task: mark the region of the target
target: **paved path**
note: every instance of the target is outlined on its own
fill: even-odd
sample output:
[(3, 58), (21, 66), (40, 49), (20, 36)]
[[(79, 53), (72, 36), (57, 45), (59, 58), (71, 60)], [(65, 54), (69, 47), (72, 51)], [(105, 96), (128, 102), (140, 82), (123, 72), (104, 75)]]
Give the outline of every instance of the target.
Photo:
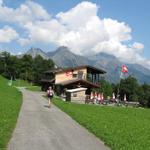
[(82, 127), (67, 115), (53, 105), (50, 109), (47, 106), (48, 102), (43, 98), (41, 93), (28, 91), (24, 89), (22, 90), (23, 94), (23, 103), (17, 124), (16, 128), (10, 141), (8, 145), (8, 150), (108, 150), (102, 142), (97, 138)]

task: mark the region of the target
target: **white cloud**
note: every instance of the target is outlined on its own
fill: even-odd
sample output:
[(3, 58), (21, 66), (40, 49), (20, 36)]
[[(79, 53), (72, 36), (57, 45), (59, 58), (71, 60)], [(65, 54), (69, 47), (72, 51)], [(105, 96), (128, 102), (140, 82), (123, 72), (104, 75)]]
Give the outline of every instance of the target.
[(59, 41), (60, 45), (64, 45), (69, 47), (72, 48), (73, 52), (80, 54), (85, 54), (89, 53), (89, 51), (93, 48), (94, 44), (95, 46), (98, 42), (108, 40), (108, 35), (105, 31), (103, 23), (99, 20), (99, 18), (95, 16), (96, 17), (93, 17), (88, 21), (84, 27), (74, 30), (70, 30), (66, 33), (60, 36)]
[[(0, 5), (0, 21), (7, 22), (12, 22), (16, 23), (23, 24), (37, 20), (45, 20), (50, 18), (50, 16), (44, 8), (40, 5), (32, 1), (29, 0), (27, 1), (23, 4), (19, 5), (21, 6), (15, 9), (8, 7), (3, 5)], [(2, 4), (2, 0), (1, 3)]]
[(17, 54), (18, 55), (22, 55), (23, 53), (19, 51)]
[(19, 25), (23, 29), (25, 34), (21, 34), (24, 35), (17, 40), (21, 45), (41, 43), (44, 44), (49, 44), (53, 43), (58, 46), (62, 45), (67, 46), (75, 53), (83, 55), (88, 54), (92, 54), (101, 52), (105, 52), (114, 55), (120, 59), (126, 62), (134, 63), (147, 64), (150, 68), (150, 61), (149, 61), (141, 56), (141, 52), (143, 52), (144, 46), (143, 44), (138, 42), (134, 42), (132, 36), (132, 31), (131, 27), (124, 22), (120, 22), (116, 20), (110, 18), (106, 18), (102, 19), (97, 14), (100, 7), (91, 2), (84, 1), (80, 3), (73, 8), (65, 12), (60, 12), (54, 16), (52, 16), (40, 5), (32, 1), (27, 0), (24, 4), (15, 9), (7, 7), (1, 4), (4, 2), (0, 0), (0, 21), (14, 23)]
[(28, 38), (23, 38), (19, 40), (20, 44), (25, 45), (23, 44), (29, 43), (40, 42), (46, 44), (53, 43), (57, 44), (58, 42), (58, 40), (60, 36), (60, 34), (62, 34), (66, 32), (64, 26), (61, 25), (57, 20), (53, 19), (49, 20), (51, 21), (41, 21), (33, 22), (33, 23), (31, 22), (27, 24), (24, 25), (24, 29), (26, 29), (29, 33)]
[(144, 45), (142, 43), (134, 42), (133, 44), (133, 48), (137, 49), (138, 50), (144, 49)]
[(103, 20), (106, 31), (109, 35), (110, 39), (115, 39), (117, 41), (121, 41), (119, 42), (124, 41), (131, 40), (132, 38), (130, 32), (131, 34), (131, 28), (123, 22), (118, 22), (117, 20), (113, 20), (109, 18), (107, 20), (106, 18)]
[(32, 42), (28, 39), (24, 38), (19, 38), (18, 41), (19, 44), (20, 42), (20, 45), (24, 46), (30, 44)]
[(8, 26), (3, 27), (5, 28), (0, 29), (0, 43), (8, 43), (12, 41), (13, 40), (17, 39), (19, 36), (17, 32), (12, 28)]
[(71, 29), (77, 29), (81, 27), (85, 27), (86, 23), (90, 20), (91, 20), (91, 18), (96, 16), (97, 14), (98, 9), (97, 5), (90, 2), (88, 2), (84, 1), (84, 2), (79, 3), (77, 6), (66, 12), (61, 12), (56, 15), (56, 17), (61, 21), (59, 22), (66, 25), (64, 26), (66, 26)]
[(129, 47), (126, 45), (124, 45), (119, 42), (115, 40), (114, 40), (110, 39), (112, 40), (106, 41), (101, 42), (94, 47), (93, 50), (94, 51), (104, 52), (115, 55), (117, 57), (122, 61), (133, 63), (137, 63), (136, 55), (139, 55), (136, 50), (137, 49), (133, 49)]

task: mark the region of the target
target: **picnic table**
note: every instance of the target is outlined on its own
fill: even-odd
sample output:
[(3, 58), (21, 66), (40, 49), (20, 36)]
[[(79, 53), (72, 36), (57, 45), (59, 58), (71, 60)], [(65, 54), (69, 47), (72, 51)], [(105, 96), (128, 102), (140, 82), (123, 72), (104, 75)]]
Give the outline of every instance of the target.
[(85, 100), (85, 104), (91, 103), (94, 104), (100, 104), (107, 105), (109, 102), (109, 100), (101, 100), (99, 101), (98, 99), (94, 98), (91, 99), (89, 95), (86, 95)]
[(139, 107), (140, 103), (139, 102), (127, 101), (123, 101), (119, 100), (116, 104), (118, 106), (122, 106), (123, 105), (127, 107), (130, 106), (135, 107)]
[(103, 100), (99, 100), (95, 98), (93, 98), (91, 99), (90, 95), (86, 95), (85, 102), (85, 104), (90, 104), (88, 103), (97, 104), (107, 105), (110, 104), (114, 104), (118, 106), (126, 106), (126, 107), (130, 106), (135, 107), (139, 107), (140, 103), (139, 105), (139, 102), (124, 101), (119, 100), (121, 99), (117, 99), (111, 100), (112, 99), (108, 100), (107, 99)]
[(139, 107), (140, 103), (139, 105), (139, 102), (135, 102), (127, 101), (126, 104), (126, 106)]

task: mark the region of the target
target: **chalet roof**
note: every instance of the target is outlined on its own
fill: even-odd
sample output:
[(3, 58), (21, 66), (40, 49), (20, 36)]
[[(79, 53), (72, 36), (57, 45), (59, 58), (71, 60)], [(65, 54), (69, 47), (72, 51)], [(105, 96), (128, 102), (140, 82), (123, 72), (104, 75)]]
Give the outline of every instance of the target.
[(65, 91), (68, 92), (72, 93), (75, 92), (84, 91), (88, 89), (86, 88), (82, 88), (84, 87), (81, 88), (69, 89)]
[(79, 69), (87, 68), (87, 70), (90, 74), (91, 72), (94, 73), (98, 73), (103, 74), (107, 72), (103, 70), (92, 66), (86, 65), (82, 66), (79, 66), (66, 68), (52, 69), (45, 72), (46, 73), (53, 73), (53, 74), (66, 72), (67, 71), (73, 71)]
[(79, 85), (78, 84), (82, 86), (82, 85), (86, 85), (88, 87), (97, 88), (101, 87), (100, 86), (91, 82), (81, 79), (74, 79), (66, 81), (65, 81), (58, 83), (55, 84), (58, 85), (67, 86), (73, 84)]
[(54, 74), (63, 70), (62, 68), (55, 68), (57, 69), (53, 69), (43, 72), (47, 74), (52, 73)]
[(45, 82), (46, 83), (54, 83), (55, 79), (47, 80), (49, 79), (43, 79), (39, 80), (43, 83)]

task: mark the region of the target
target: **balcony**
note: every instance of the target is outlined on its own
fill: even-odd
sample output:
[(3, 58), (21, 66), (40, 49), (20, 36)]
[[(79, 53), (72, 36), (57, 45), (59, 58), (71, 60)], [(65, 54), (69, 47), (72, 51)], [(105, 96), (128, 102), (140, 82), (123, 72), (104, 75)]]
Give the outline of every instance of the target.
[(100, 80), (100, 78), (101, 78), (99, 74), (93, 74), (89, 73), (87, 74), (83, 73), (81, 74), (77, 73), (79, 74), (73, 74), (73, 78), (76, 79), (81, 79), (91, 82), (95, 84), (98, 84)]

